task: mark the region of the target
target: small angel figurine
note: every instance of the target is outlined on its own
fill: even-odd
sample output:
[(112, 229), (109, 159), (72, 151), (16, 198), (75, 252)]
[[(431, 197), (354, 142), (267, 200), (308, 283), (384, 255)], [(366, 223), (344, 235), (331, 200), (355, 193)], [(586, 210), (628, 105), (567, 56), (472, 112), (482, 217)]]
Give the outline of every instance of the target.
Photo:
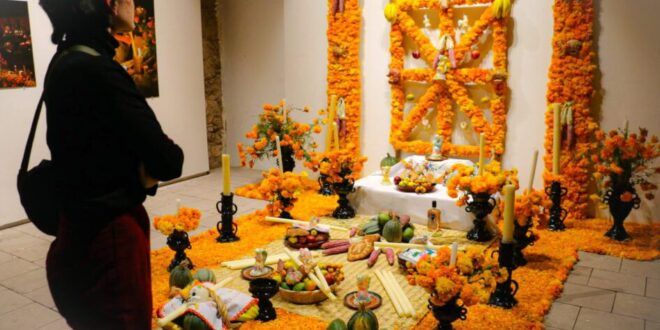
[(260, 248), (255, 250), (255, 265), (250, 271), (250, 276), (258, 277), (263, 275), (269, 272), (270, 271), (266, 269), (265, 264), (267, 258), (268, 252), (264, 249), (260, 249)]
[(432, 152), (428, 159), (433, 160), (437, 160), (443, 158), (442, 153), (443, 138), (439, 135), (436, 134), (433, 139), (433, 145)]
[(356, 293), (355, 303), (359, 305), (363, 304), (367, 305), (371, 303), (372, 297), (368, 290), (369, 289), (371, 277), (366, 274), (361, 274), (357, 276), (357, 285), (358, 289)]
[(304, 274), (308, 274), (312, 273), (314, 268), (316, 267), (316, 263), (313, 262), (313, 257), (309, 249), (305, 248), (301, 248), (299, 254), (299, 258), (302, 264), (301, 269), (302, 270)]

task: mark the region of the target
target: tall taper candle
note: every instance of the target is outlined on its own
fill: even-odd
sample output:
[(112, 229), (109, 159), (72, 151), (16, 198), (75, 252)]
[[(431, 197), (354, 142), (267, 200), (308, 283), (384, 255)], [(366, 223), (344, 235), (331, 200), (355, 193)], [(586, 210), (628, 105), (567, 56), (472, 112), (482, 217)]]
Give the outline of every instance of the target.
[(485, 140), (484, 133), (480, 133), (479, 155), (479, 175), (483, 174), (485, 146)]
[(530, 175), (530, 179), (528, 188), (528, 192), (532, 193), (531, 192), (533, 187), (533, 183), (535, 175), (535, 171), (537, 164), (538, 154), (538, 150), (535, 150), (533, 158), (533, 161)]
[(282, 172), (284, 172), (283, 163), (282, 152), (281, 147), (280, 140), (279, 136), (276, 136), (276, 146), (278, 154), (279, 167)]
[(177, 197), (176, 202), (176, 212), (177, 216), (178, 216), (180, 208), (181, 208), (181, 199), (178, 199)]
[(553, 124), (553, 143), (552, 166), (552, 171), (553, 175), (559, 175), (559, 164), (560, 154), (561, 138), (560, 115), (560, 103), (553, 103), (552, 108), (553, 106), (553, 113), (554, 117)]
[(332, 95), (329, 109), (328, 110), (327, 125), (326, 148), (326, 152), (332, 149), (333, 138), (335, 133), (333, 132), (334, 128), (333, 124), (335, 121), (335, 116), (337, 99), (337, 95)]
[(453, 242), (451, 247), (450, 262), (450, 266), (452, 266), (456, 264), (457, 254), (458, 244), (457, 242)]
[(227, 196), (231, 194), (230, 173), (230, 155), (228, 154), (223, 154), (222, 157), (223, 179), (223, 195)]
[(513, 242), (514, 219), (515, 195), (515, 186), (511, 184), (506, 184), (503, 189), (505, 201), (504, 202), (504, 221), (502, 241), (504, 243), (509, 243)]
[(338, 127), (336, 122), (333, 122), (332, 124), (334, 136), (334, 147), (337, 151), (339, 148), (339, 136)]

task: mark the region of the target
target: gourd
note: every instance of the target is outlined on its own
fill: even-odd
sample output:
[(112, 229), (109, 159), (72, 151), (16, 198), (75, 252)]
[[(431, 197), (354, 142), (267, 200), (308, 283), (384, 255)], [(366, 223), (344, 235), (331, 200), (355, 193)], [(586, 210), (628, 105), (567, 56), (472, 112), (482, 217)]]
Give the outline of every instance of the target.
[(400, 221), (398, 217), (394, 217), (394, 219), (390, 220), (384, 225), (383, 230), (382, 236), (389, 242), (398, 243), (402, 241), (402, 230)]
[(183, 329), (186, 330), (211, 330), (211, 328), (200, 318), (196, 315), (192, 313), (187, 313), (189, 314), (186, 314), (183, 320)]
[(193, 276), (195, 280), (197, 280), (201, 282), (207, 282), (216, 283), (216, 279), (215, 275), (213, 271), (207, 268), (200, 268), (195, 272), (194, 276)]
[(188, 266), (189, 264), (187, 260), (184, 260), (171, 270), (169, 281), (170, 287), (175, 287), (183, 289), (184, 288), (193, 281), (193, 276)]
[(394, 157), (387, 153), (387, 156), (381, 160), (380, 165), (381, 168), (386, 167), (391, 167), (397, 164), (398, 162), (398, 160)]
[(329, 324), (326, 330), (347, 330), (347, 326), (345, 322), (343, 320), (339, 319), (335, 319)]
[(365, 308), (364, 304), (361, 304), (359, 310), (352, 315), (347, 325), (348, 330), (378, 330), (379, 326), (377, 318), (375, 314), (370, 310)]

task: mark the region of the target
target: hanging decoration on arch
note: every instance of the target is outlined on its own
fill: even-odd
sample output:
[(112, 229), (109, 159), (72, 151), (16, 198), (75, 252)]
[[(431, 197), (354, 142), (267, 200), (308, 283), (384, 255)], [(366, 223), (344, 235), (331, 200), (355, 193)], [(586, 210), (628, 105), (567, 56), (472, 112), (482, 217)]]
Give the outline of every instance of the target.
[[(391, 119), (390, 142), (396, 150), (422, 154), (429, 154), (433, 146), (430, 141), (415, 140), (412, 133), (415, 128), (426, 122), (425, 118), (433, 109), (437, 109), (437, 134), (444, 139), (443, 154), (449, 156), (473, 157), (478, 155), (478, 146), (454, 144), (452, 140), (456, 117), (455, 107), (468, 117), (471, 129), (477, 134), (484, 133), (491, 150), (498, 157), (503, 154), (506, 128), (506, 111), (507, 47), (506, 25), (511, 5), (511, 0), (442, 0), (394, 0), (385, 7), (385, 17), (391, 22), (390, 43), (391, 59), (388, 76), (391, 87)], [(430, 20), (425, 16), (422, 27), (418, 26), (410, 13), (418, 10), (433, 11), (439, 15), (439, 36), (430, 36)], [(476, 61), (482, 56), (477, 47), (486, 37), (492, 38), (493, 68), (480, 68)], [(405, 53), (404, 36), (410, 38), (415, 44), (413, 55), (414, 61), (425, 61), (429, 68), (407, 68), (404, 64)], [(427, 86), (426, 90), (409, 111), (405, 110), (406, 102), (411, 102), (406, 93), (406, 82), (412, 82)], [(481, 15), (471, 26), (465, 15), (456, 22), (454, 18), (456, 8), (461, 7), (483, 8)], [(492, 95), (484, 98), (487, 102), (472, 99), (468, 88), (472, 85), (492, 87)], [(482, 107), (490, 109), (492, 119), (488, 120)]]

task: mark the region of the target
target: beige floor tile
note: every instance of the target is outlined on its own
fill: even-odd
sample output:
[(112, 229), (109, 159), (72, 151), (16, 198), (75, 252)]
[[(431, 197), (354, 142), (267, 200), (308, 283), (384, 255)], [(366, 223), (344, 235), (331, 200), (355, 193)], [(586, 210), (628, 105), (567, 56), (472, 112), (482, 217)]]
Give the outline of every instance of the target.
[(634, 295), (623, 293), (617, 293), (614, 304), (613, 313), (649, 320), (660, 322), (660, 299), (651, 298)]
[(580, 266), (576, 265), (570, 273), (566, 281), (572, 283), (582, 285), (587, 285), (588, 281), (593, 269), (589, 267)]
[(660, 299), (660, 279), (651, 278), (647, 278), (646, 289), (645, 296)]
[(644, 330), (644, 320), (631, 317), (594, 310), (586, 308), (582, 308), (577, 318), (574, 329), (579, 330)]
[(564, 289), (560, 297), (557, 301), (562, 303), (579, 306), (586, 307), (593, 309), (609, 312), (611, 311), (615, 296), (615, 292), (596, 288), (569, 283), (565, 283)]
[(581, 307), (556, 302), (553, 303), (549, 313), (545, 317), (544, 324), (549, 327), (553, 327), (557, 329), (571, 330), (573, 327), (579, 311)]
[(42, 259), (46, 256), (51, 243), (49, 242), (35, 237), (29, 236), (29, 239), (27, 239), (25, 244), (17, 245), (9, 247), (1, 248), (6, 252), (19, 257), (28, 261), (34, 261)]
[(645, 330), (660, 330), (660, 322), (654, 322), (649, 320), (645, 320)]
[(656, 261), (637, 261), (624, 259), (621, 266), (621, 273), (629, 274), (633, 275), (644, 276), (653, 278), (660, 279), (660, 262)]
[(43, 233), (36, 228), (31, 222), (15, 227), (15, 229), (22, 232), (35, 237), (49, 241), (51, 241), (55, 239), (55, 237)]
[(599, 269), (594, 269), (589, 279), (588, 286), (633, 294), (640, 295), (644, 295), (645, 285), (645, 278), (640, 276), (630, 275), (607, 271)]
[(46, 307), (56, 310), (56, 306), (55, 305), (48, 285), (45, 286), (30, 292), (26, 293), (24, 296)]
[(579, 259), (579, 265), (585, 267), (590, 267), (596, 269), (600, 269), (618, 272), (621, 264), (621, 258), (613, 257), (605, 255), (601, 255), (597, 254), (580, 251), (578, 251)]
[(69, 330), (71, 329), (63, 318), (48, 324), (38, 329), (39, 330)]
[(0, 251), (0, 264), (11, 260), (15, 258), (15, 257), (8, 253), (7, 253)]
[(25, 294), (48, 285), (46, 277), (46, 272), (44, 268), (38, 268), (36, 269), (11, 278), (0, 280), (0, 284), (9, 289), (21, 294)]
[(1, 264), (0, 265), (0, 281), (14, 277), (23, 274), (27, 273), (41, 267), (33, 263), (17, 258)]
[(0, 300), (0, 316), (4, 314), (26, 305), (27, 305), (33, 302), (31, 300), (21, 295), (6, 288), (0, 286), (0, 297), (3, 297)]
[(61, 317), (58, 313), (37, 303), (32, 303), (5, 314), (0, 317), (0, 329), (23, 329), (27, 330), (39, 328), (53, 322)]

